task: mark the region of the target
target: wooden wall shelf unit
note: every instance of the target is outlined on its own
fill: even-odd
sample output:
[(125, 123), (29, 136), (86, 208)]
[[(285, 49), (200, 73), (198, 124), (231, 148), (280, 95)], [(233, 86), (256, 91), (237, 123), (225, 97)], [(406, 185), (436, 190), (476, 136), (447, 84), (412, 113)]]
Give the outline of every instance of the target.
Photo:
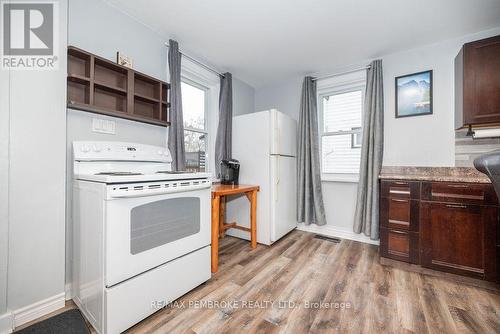
[(435, 270), (492, 281), (500, 282), (500, 237), (499, 202), (491, 184), (423, 181), (415, 180), (384, 180), (380, 184), (380, 255), (385, 258), (401, 261)]
[(70, 108), (162, 126), (169, 126), (170, 92), (170, 85), (167, 83), (110, 61), (70, 45), (68, 49), (67, 106)]

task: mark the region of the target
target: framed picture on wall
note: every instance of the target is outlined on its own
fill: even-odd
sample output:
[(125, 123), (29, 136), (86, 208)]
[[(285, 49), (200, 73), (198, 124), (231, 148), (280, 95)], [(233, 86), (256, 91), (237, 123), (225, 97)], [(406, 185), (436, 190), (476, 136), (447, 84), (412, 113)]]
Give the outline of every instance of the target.
[(395, 116), (396, 118), (416, 116), (433, 114), (432, 91), (432, 82), (433, 74), (432, 70), (395, 77), (395, 91), (396, 103)]

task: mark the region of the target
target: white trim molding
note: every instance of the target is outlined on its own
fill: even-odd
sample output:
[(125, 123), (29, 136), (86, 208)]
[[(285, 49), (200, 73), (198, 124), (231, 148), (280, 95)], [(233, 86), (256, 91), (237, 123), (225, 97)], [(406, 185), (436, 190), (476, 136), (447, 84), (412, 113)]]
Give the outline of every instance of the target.
[(41, 317), (57, 310), (65, 306), (65, 293), (63, 292), (59, 294), (46, 299), (27, 306), (14, 311), (13, 312), (13, 322), (14, 328)]
[(9, 312), (3, 313), (5, 314), (0, 315), (0, 334), (8, 334), (12, 332), (13, 330), (13, 317), (11, 313)]
[(345, 239), (366, 243), (368, 244), (379, 245), (380, 242), (377, 240), (372, 240), (368, 237), (362, 234), (357, 234), (352, 231), (338, 228), (327, 224), (328, 225), (319, 226), (315, 224), (306, 225), (302, 223), (299, 223), (297, 229), (303, 231), (319, 234), (329, 237)]
[(74, 295), (73, 294), (72, 284), (73, 283), (69, 282), (65, 284), (65, 300), (67, 301), (73, 299)]

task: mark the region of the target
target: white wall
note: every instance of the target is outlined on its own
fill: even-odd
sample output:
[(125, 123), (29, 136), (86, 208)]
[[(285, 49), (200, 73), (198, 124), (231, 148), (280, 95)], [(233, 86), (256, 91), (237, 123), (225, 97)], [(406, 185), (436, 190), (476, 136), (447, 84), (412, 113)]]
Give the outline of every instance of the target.
[(257, 88), (255, 92), (255, 105), (256, 111), (266, 110), (270, 108), (275, 108), (289, 115), (298, 121), (299, 115), (299, 110), (301, 93), (302, 77), (294, 77), (286, 80), (280, 84), (272, 86)]
[[(384, 139), (384, 165), (409, 166), (454, 166), (455, 156), (454, 109), (454, 59), (462, 45), (466, 42), (500, 34), (499, 28), (467, 36), (380, 57), (383, 61), (384, 75), (385, 130)], [(400, 75), (412, 73), (429, 69), (433, 69), (433, 91), (434, 115), (395, 119), (394, 93), (395, 95), (394, 78)], [(328, 225), (322, 229), (344, 237), (351, 237), (356, 197), (357, 183), (322, 182), (323, 192)], [(298, 120), (302, 77), (288, 79), (280, 84), (256, 89), (256, 111), (275, 107)], [(335, 69), (330, 73), (336, 73)], [(368, 59), (364, 64), (369, 63)]]
[[(1, 116), (0, 159), (1, 166), (0, 219), (0, 289), (4, 289), (5, 281), (5, 255), (8, 254), (7, 286), (7, 308), (9, 313), (14, 312), (18, 321), (18, 310), (50, 298), (56, 306), (64, 305), (64, 276), (65, 180), (66, 64), (66, 49), (67, 1), (61, 0), (59, 4), (59, 56), (59, 70), (33, 71), (10, 71), (10, 92), (6, 85), (8, 78), (7, 72), (2, 72), (1, 86), (2, 94)], [(3, 293), (0, 305), (0, 313), (5, 310), (5, 302)], [(4, 93), (10, 94), (10, 105), (6, 108), (8, 101), (4, 99)], [(9, 188), (4, 188), (6, 181)], [(6, 244), (9, 248), (6, 254)]]
[(255, 112), (255, 91), (253, 87), (244, 82), (233, 77), (233, 116), (249, 113)]

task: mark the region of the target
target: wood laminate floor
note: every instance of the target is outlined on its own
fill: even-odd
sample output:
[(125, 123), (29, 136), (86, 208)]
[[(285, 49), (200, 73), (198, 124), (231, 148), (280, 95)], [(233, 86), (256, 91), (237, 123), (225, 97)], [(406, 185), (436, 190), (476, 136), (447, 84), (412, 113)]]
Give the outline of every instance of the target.
[[(500, 291), (475, 287), (445, 279), (379, 265), (378, 247), (353, 241), (343, 240), (339, 243), (314, 238), (313, 234), (295, 231), (270, 247), (260, 245), (252, 251), (248, 242), (230, 237), (221, 240), (219, 272), (209, 281), (179, 299), (176, 306), (162, 309), (126, 332), (130, 334), (145, 333), (370, 333), (500, 333)], [(188, 307), (190, 302), (207, 302), (202, 308)], [(219, 302), (218, 307), (209, 304)], [(269, 305), (274, 300), (274, 308)]]

